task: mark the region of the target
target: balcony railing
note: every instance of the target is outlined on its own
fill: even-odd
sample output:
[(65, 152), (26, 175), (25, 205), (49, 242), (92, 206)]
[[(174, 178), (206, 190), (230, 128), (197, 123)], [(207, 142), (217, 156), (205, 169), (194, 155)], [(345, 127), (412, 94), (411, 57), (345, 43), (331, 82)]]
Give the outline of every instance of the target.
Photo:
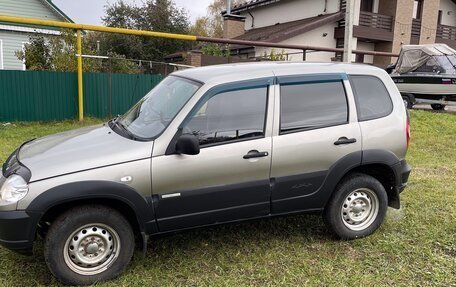
[(393, 27), (393, 17), (391, 16), (384, 15), (373, 13), (362, 11), (360, 12), (359, 21), (359, 26), (361, 26), (379, 29), (390, 31), (392, 31)]
[(418, 37), (419, 39), (421, 32), (421, 20), (419, 19), (413, 19), (412, 22), (411, 36), (414, 37)]
[(456, 27), (445, 25), (438, 25), (437, 27), (436, 38), (448, 40), (456, 40)]

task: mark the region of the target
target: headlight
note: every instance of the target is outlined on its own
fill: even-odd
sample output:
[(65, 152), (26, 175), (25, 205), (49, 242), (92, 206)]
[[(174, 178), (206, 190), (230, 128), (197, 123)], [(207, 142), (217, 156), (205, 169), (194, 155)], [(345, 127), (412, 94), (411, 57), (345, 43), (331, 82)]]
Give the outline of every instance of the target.
[(13, 174), (7, 178), (0, 190), (0, 200), (5, 202), (14, 203), (20, 200), (25, 197), (29, 190), (27, 182), (19, 175)]

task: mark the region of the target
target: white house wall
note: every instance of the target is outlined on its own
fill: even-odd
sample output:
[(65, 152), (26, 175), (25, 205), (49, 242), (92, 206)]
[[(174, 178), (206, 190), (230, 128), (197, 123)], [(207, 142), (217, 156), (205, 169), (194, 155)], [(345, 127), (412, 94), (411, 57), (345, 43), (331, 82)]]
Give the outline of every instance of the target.
[[(357, 44), (357, 49), (360, 50), (371, 51), (375, 51), (375, 44), (373, 43), (369, 43), (358, 41)], [(372, 55), (364, 55), (364, 63), (366, 63), (373, 64), (374, 58)]]
[[(296, 44), (316, 46), (332, 47), (336, 47), (336, 41), (334, 38), (334, 30), (337, 24), (328, 24), (321, 27), (315, 29), (306, 33), (286, 40), (279, 43), (284, 44)], [(306, 58), (307, 61), (312, 61), (329, 62), (335, 56), (335, 52), (308, 52)], [(259, 57), (263, 56), (265, 51), (269, 55), (272, 49), (268, 48), (262, 48), (258, 47), (256, 50), (256, 56)], [(302, 53), (294, 55), (289, 55), (288, 60), (291, 61), (302, 61), (303, 57)], [(292, 53), (301, 52), (303, 51), (297, 50), (284, 49), (284, 53)], [(276, 53), (280, 53), (282, 49), (278, 48), (274, 49)], [(326, 36), (322, 35), (326, 34)]]
[(450, 0), (441, 0), (440, 2), (440, 6), (439, 10), (442, 10), (442, 20), (441, 24), (446, 25), (452, 26), (456, 26), (456, 4), (455, 4)]
[(245, 29), (248, 30), (254, 28), (258, 28), (266, 26), (308, 18), (323, 14), (333, 13), (339, 11), (339, 0), (327, 0), (327, 8), (325, 13), (325, 0), (289, 0), (287, 1), (283, 1), (250, 10), (250, 12), (254, 18), (254, 25), (252, 28), (252, 17), (246, 12), (241, 12), (241, 15), (246, 17), (245, 24)]
[(40, 0), (0, 0), (0, 14), (8, 16), (15, 16), (35, 18), (40, 19), (47, 20), (62, 21), (62, 18), (58, 16), (55, 12), (51, 10), (47, 4)]
[(29, 35), (25, 33), (12, 32), (6, 31), (0, 31), (0, 40), (2, 40), (3, 52), (3, 68), (9, 70), (23, 70), (23, 62), (16, 57), (15, 52), (22, 50), (22, 44), (29, 42)]

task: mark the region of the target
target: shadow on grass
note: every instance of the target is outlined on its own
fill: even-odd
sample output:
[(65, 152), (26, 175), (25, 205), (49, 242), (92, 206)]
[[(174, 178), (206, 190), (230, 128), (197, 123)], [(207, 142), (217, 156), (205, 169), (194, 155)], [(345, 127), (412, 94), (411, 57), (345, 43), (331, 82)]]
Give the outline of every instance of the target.
[[(126, 269), (126, 274), (142, 273), (144, 269), (148, 272), (153, 270), (161, 272), (164, 277), (175, 277), (176, 267), (191, 268), (198, 266), (203, 262), (226, 259), (230, 261), (231, 256), (235, 254), (242, 254), (246, 256), (259, 256), (269, 248), (280, 246), (286, 247), (287, 243), (299, 241), (303, 244), (310, 244), (318, 242), (335, 240), (334, 236), (326, 230), (320, 215), (298, 215), (288, 217), (274, 218), (215, 226), (155, 237), (149, 240), (147, 256), (145, 258), (137, 251), (130, 267)], [(35, 245), (35, 254), (31, 256), (22, 256), (4, 249), (0, 249), (2, 269), (0, 276), (7, 280), (2, 285), (17, 286), (54, 286), (58, 284), (47, 269), (43, 255), (43, 242), (40, 238)]]

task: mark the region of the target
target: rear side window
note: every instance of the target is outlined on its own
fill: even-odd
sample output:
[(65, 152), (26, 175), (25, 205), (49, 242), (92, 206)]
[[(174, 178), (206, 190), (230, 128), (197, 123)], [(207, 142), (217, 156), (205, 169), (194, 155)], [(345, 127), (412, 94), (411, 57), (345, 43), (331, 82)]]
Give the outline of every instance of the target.
[(343, 124), (348, 122), (348, 112), (347, 101), (344, 87), (342, 81), (333, 81), (329, 82), (309, 83), (294, 83), (281, 85), (281, 99), (280, 132), (285, 133), (300, 130), (305, 130), (337, 125)]
[(357, 107), (358, 117), (358, 121), (365, 121), (380, 118), (388, 115), (392, 112), (393, 106), (389, 93), (381, 80), (376, 77), (370, 76), (349, 76), (349, 77), (353, 90)]

